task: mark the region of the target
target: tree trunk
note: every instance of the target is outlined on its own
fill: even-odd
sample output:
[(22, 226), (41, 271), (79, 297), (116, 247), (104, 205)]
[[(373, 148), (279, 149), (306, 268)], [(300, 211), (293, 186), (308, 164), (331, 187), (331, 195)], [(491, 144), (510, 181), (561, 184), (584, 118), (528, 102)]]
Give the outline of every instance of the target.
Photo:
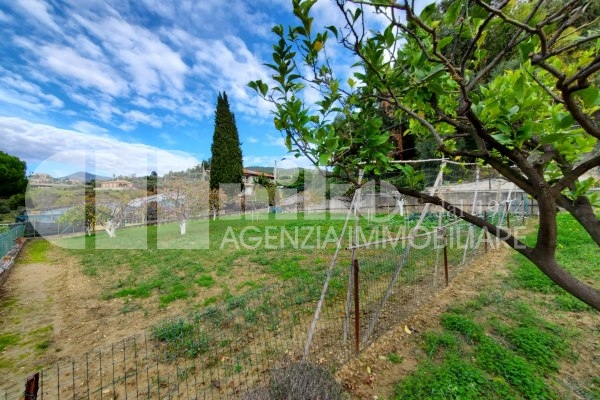
[(186, 233), (187, 225), (187, 221), (188, 220), (184, 219), (180, 222), (179, 227), (180, 225), (180, 231), (181, 235), (185, 235)]
[(600, 245), (600, 221), (596, 216), (592, 207), (587, 197), (581, 197), (573, 202), (562, 195), (558, 200), (558, 205), (568, 211), (579, 223), (586, 231), (599, 247)]
[(556, 221), (557, 211), (557, 201), (543, 189), (538, 197), (538, 204), (540, 212), (538, 234), (536, 245), (532, 252), (521, 252), (532, 262), (549, 278), (559, 286), (574, 296), (597, 310), (600, 310), (600, 291), (578, 280), (562, 267), (557, 261), (555, 256), (557, 243), (557, 225)]
[(110, 238), (115, 238), (116, 236), (115, 232), (117, 227), (117, 223), (114, 222), (116, 221), (110, 220), (106, 222), (105, 229)]
[(555, 283), (572, 295), (595, 309), (600, 311), (600, 291), (592, 287), (585, 284), (571, 275), (563, 268), (559, 264), (554, 257), (548, 257), (540, 251), (535, 250), (528, 258), (533, 263), (549, 278)]

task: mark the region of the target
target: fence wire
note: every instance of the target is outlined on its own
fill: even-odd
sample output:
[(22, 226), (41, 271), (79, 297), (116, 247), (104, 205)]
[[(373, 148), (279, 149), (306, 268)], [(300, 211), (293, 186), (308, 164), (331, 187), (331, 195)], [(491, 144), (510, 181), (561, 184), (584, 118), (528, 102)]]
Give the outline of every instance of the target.
[[(267, 288), (255, 289), (243, 295), (230, 297), (221, 305), (213, 305), (186, 315), (166, 320), (157, 326), (107, 347), (44, 368), (39, 372), (37, 399), (238, 399), (269, 385), (271, 372), (282, 364), (301, 361), (314, 312), (323, 287), (290, 279)], [(465, 223), (437, 207), (430, 207), (425, 214), (424, 206), (410, 198), (394, 198), (395, 194), (375, 190), (362, 194), (362, 202), (356, 213), (356, 221), (347, 237), (354, 238), (333, 268), (331, 280), (306, 361), (333, 371), (355, 356), (356, 339), (363, 350), (392, 327), (406, 319), (485, 252), (481, 240), (488, 238), (486, 232)], [(506, 227), (512, 219), (515, 225), (534, 210), (534, 204), (519, 192), (492, 182), (496, 178), (482, 170), (481, 179), (476, 179), (476, 168), (446, 164), (442, 181), (435, 193), (459, 203), (462, 198), (464, 209)], [(9, 377), (0, 390), (0, 399), (8, 400), (24, 398), (25, 379)], [(422, 191), (433, 185), (440, 170), (440, 162), (420, 165)], [(358, 263), (358, 292), (354, 293), (353, 254)], [(480, 189), (480, 199), (474, 197), (474, 185), (482, 182), (497, 189)], [(410, 235), (422, 213), (422, 230)], [(324, 282), (326, 274), (323, 270), (321, 278), (310, 281)], [(358, 323), (360, 339), (356, 337), (354, 325)], [(391, 278), (398, 270), (398, 278), (390, 284)], [(399, 175), (388, 179), (405, 179)], [(359, 312), (354, 308), (357, 300)]]
[(23, 237), (24, 229), (24, 224), (11, 224), (7, 225), (0, 225), (0, 258), (4, 257), (13, 247), (15, 245), (18, 238)]
[(24, 232), (24, 224), (11, 224), (9, 225), (4, 225), (0, 226), (0, 286), (4, 283), (8, 277), (9, 271), (13, 265), (16, 257), (22, 246), (21, 242)]

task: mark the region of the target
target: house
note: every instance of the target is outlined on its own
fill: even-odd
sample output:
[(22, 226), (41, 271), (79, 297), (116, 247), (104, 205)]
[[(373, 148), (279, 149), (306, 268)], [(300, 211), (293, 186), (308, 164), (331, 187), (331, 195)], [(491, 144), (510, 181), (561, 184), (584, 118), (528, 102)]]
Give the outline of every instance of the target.
[(49, 184), (54, 183), (54, 181), (53, 177), (48, 174), (42, 173), (35, 173), (29, 176), (29, 183), (32, 184)]
[(105, 181), (100, 183), (100, 189), (121, 190), (126, 190), (133, 189), (134, 187), (133, 183), (128, 181), (122, 180), (114, 180), (112, 181)]
[[(254, 194), (254, 189), (256, 185), (256, 180), (259, 177), (264, 175), (267, 179), (274, 180), (274, 176), (271, 174), (245, 169), (243, 169), (243, 176), (244, 194), (248, 196)], [(205, 175), (208, 181), (210, 174), (210, 170), (204, 170), (203, 173), (203, 180)]]
[(243, 169), (243, 177), (244, 191), (246, 196), (253, 195), (254, 191), (258, 177), (263, 176), (271, 180), (274, 180), (274, 176), (270, 174), (261, 172), (254, 171), (246, 169)]

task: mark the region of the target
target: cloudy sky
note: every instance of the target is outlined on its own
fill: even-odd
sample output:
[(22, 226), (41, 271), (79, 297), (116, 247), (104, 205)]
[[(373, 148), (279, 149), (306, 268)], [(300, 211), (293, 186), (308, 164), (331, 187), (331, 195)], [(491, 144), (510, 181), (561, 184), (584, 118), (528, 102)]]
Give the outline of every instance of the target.
[[(0, 42), (0, 150), (16, 155), (28, 163), (28, 172), (47, 172), (57, 176), (81, 170), (87, 165), (95, 165), (99, 174), (144, 174), (152, 170), (164, 172), (189, 168), (209, 157), (214, 127), (214, 110), (218, 92), (226, 91), (237, 122), (245, 164), (271, 166), (287, 154), (281, 135), (273, 126), (268, 104), (257, 97), (246, 85), (250, 80), (261, 79), (268, 81), (270, 73), (262, 63), (269, 62), (274, 35), (270, 32), (273, 25), (293, 23), (290, 0), (178, 0), (174, 1), (152, 0), (0, 0), (0, 23), (3, 38)], [(319, 0), (315, 8), (318, 26), (342, 24), (331, 0)]]

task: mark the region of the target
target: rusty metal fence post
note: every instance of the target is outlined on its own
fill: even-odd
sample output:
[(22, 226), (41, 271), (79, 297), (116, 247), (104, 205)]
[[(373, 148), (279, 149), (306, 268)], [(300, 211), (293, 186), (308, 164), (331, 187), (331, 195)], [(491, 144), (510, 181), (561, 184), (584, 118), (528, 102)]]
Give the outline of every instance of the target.
[(358, 259), (354, 259), (353, 267), (354, 295), (355, 322), (355, 350), (356, 354), (359, 354), (360, 348), (360, 329), (359, 296), (359, 264)]
[(39, 383), (40, 373), (38, 372), (27, 378), (25, 388), (23, 400), (36, 400), (37, 398), (39, 387)]

